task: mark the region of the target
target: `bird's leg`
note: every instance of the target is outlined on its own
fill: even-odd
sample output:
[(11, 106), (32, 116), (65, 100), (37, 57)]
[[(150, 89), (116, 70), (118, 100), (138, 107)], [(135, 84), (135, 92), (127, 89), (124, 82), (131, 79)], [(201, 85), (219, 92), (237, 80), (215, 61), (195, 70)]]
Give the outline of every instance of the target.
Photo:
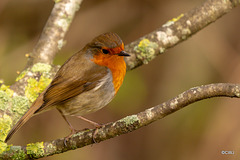
[(92, 135), (93, 142), (96, 143), (97, 143), (95, 139), (96, 134), (98, 129), (102, 127), (103, 125), (100, 124), (85, 118), (81, 116), (76, 116), (76, 117), (81, 119), (95, 126), (96, 128)]
[(100, 124), (85, 118), (81, 116), (76, 116), (76, 117), (85, 121), (93, 125), (97, 128), (99, 128), (103, 125)]
[(64, 138), (64, 145), (67, 146), (66, 142), (68, 141), (71, 136), (77, 132), (76, 128), (75, 130), (74, 128), (64, 115), (61, 110), (58, 109), (58, 110), (61, 114), (63, 118), (67, 123), (71, 131), (71, 133), (67, 136)]

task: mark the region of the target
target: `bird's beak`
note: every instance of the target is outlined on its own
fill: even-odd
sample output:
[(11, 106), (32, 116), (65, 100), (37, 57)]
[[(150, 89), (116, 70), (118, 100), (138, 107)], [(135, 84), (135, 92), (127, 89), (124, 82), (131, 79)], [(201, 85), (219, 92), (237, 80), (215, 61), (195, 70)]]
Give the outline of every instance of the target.
[(117, 55), (120, 56), (129, 56), (131, 55), (126, 52), (126, 51), (122, 51)]

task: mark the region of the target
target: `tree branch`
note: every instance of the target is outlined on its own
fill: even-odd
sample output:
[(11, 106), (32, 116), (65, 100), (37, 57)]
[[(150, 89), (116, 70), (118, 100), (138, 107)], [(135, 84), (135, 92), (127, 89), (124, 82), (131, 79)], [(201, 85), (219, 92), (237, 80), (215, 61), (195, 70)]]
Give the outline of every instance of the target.
[[(4, 84), (5, 89), (0, 88), (0, 97), (10, 100), (4, 104), (5, 108), (1, 112), (1, 106), (0, 109), (0, 117), (3, 117), (4, 114), (7, 114), (11, 119), (12, 125), (26, 112), (30, 105), (37, 97), (48, 85), (51, 81), (57, 71), (59, 67), (55, 67), (49, 64), (53, 63), (52, 62), (57, 52), (60, 50), (64, 43), (64, 38), (73, 19), (76, 12), (79, 8), (82, 0), (60, 0), (62, 1), (55, 0), (55, 4), (47, 22), (37, 43), (32, 52), (28, 57), (28, 62), (25, 69), (17, 78), (15, 83), (8, 89)], [(1, 93), (6, 91), (11, 92), (10, 94)]]
[(76, 11), (78, 10), (82, 0), (55, 0), (55, 4), (50, 16), (47, 22), (37, 43), (29, 57), (27, 67), (31, 66), (36, 63), (40, 63), (51, 64), (57, 52), (63, 47), (64, 43), (64, 38), (67, 31), (74, 17)]
[(184, 14), (179, 15), (177, 18), (174, 18), (166, 23), (156, 30), (125, 46), (126, 52), (131, 53), (131, 57), (126, 58), (127, 67), (129, 71), (130, 70), (147, 63), (154, 59), (158, 55), (165, 52), (168, 49), (180, 43), (185, 40), (186, 40), (197, 32), (201, 30), (221, 17), (232, 10), (235, 7), (240, 4), (240, 2), (236, 0), (206, 0), (203, 4), (195, 8)]
[(0, 153), (7, 149), (7, 144), (3, 142), (8, 132), (11, 128), (16, 122), (28, 109), (30, 105), (37, 97), (48, 85), (58, 69), (57, 67), (53, 67), (49, 64), (51, 64), (56, 53), (60, 50), (64, 43), (64, 37), (76, 12), (79, 8), (80, 4), (83, 0), (55, 0), (55, 4), (53, 8), (52, 12), (45, 26), (41, 36), (37, 44), (29, 56), (28, 62), (25, 69), (17, 78), (15, 83), (9, 88), (8, 86), (4, 85), (2, 79), (0, 86), (0, 132), (1, 130), (0, 139)]
[[(8, 159), (13, 156), (21, 156), (23, 159), (40, 158), (72, 150), (86, 146), (94, 143), (93, 138), (93, 134), (95, 142), (100, 142), (120, 135), (128, 133), (147, 125), (170, 114), (171, 114), (190, 104), (204, 99), (216, 97), (232, 97), (240, 98), (240, 84), (219, 83), (217, 84), (210, 84), (192, 88), (165, 102), (156, 106), (134, 115), (128, 116), (115, 122), (109, 123), (98, 129), (94, 129), (82, 131), (72, 136), (72, 138), (67, 142), (67, 146), (64, 145), (64, 139), (58, 139), (53, 141), (45, 142), (40, 142), (29, 144), (25, 147), (20, 146), (18, 147), (14, 146), (9, 148), (9, 150), (2, 155), (2, 159)], [(35, 150), (31, 149), (35, 147)]]

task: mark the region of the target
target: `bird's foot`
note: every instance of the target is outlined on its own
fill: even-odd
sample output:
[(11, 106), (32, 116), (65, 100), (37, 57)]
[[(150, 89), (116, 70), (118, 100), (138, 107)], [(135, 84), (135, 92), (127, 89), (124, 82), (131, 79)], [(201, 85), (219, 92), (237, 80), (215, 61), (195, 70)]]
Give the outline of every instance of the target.
[(79, 132), (79, 130), (73, 129), (71, 129), (71, 133), (67, 136), (64, 138), (64, 144), (66, 148), (67, 144), (67, 140), (68, 142), (69, 140), (72, 136), (73, 135), (78, 132)]

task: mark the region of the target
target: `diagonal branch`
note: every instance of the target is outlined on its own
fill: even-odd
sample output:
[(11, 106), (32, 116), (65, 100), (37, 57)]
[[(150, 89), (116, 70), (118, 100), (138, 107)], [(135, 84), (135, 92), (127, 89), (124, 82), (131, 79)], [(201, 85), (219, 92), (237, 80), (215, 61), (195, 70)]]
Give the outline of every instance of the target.
[[(2, 112), (0, 112), (0, 117), (3, 117), (4, 112), (11, 117), (11, 121), (16, 122), (28, 108), (32, 102), (36, 99), (39, 94), (39, 90), (41, 93), (48, 85), (58, 69), (57, 67), (53, 67), (51, 64), (56, 54), (61, 48), (64, 44), (64, 38), (73, 19), (76, 12), (79, 8), (82, 0), (60, 0), (62, 1), (55, 0), (55, 4), (47, 22), (38, 41), (31, 54), (29, 55), (27, 64), (24, 71), (17, 77), (16, 82), (10, 87), (11, 91), (10, 98), (7, 94), (4, 98), (12, 99), (12, 101), (17, 101), (15, 100), (17, 97), (19, 103), (18, 107), (12, 105), (12, 102), (6, 102), (6, 109)], [(30, 81), (34, 81), (34, 85), (29, 83)], [(31, 89), (28, 92), (27, 89)], [(32, 95), (37, 95), (33, 97)], [(6, 92), (5, 90), (2, 91)], [(1, 87), (0, 90), (1, 93)]]
[(80, 4), (83, 0), (55, 0), (55, 4), (53, 8), (52, 12), (45, 26), (41, 36), (37, 44), (29, 56), (28, 63), (25, 69), (17, 78), (15, 83), (9, 87), (4, 84), (2, 80), (0, 80), (0, 127), (1, 132), (0, 137), (0, 153), (7, 149), (7, 144), (3, 142), (4, 138), (14, 123), (26, 112), (30, 105), (39, 94), (39, 92), (42, 92), (45, 88), (51, 81), (58, 68), (50, 66), (56, 53), (60, 50), (64, 43), (64, 37), (71, 23), (76, 12), (79, 8)]
[[(101, 128), (82, 131), (72, 136), (72, 138), (67, 142), (67, 146), (64, 146), (64, 139), (58, 139), (53, 141), (45, 142), (39, 142), (32, 144), (28, 144), (27, 147), (10, 147), (9, 151), (8, 151), (1, 155), (3, 159), (7, 159), (13, 156), (18, 156), (19, 153), (23, 159), (40, 158), (72, 150), (86, 146), (94, 143), (93, 139), (93, 135), (95, 135), (94, 138), (95, 141), (100, 142), (117, 136), (131, 132), (149, 124), (168, 115), (173, 113), (190, 104), (201, 100), (216, 97), (231, 97), (240, 98), (240, 84), (219, 83), (217, 84), (210, 84), (192, 88), (165, 102), (156, 106), (134, 115), (128, 116), (117, 121), (105, 125)], [(33, 152), (30, 148), (38, 146), (37, 151)]]
[(44, 28), (40, 37), (29, 58), (27, 66), (28, 67), (36, 63), (40, 62), (42, 63), (51, 64), (57, 52), (61, 49), (64, 44), (64, 38), (67, 31), (72, 21), (77, 10), (78, 10), (82, 0), (61, 0), (59, 1), (55, 0), (55, 4), (50, 16)]
[(223, 16), (224, 15), (229, 12), (235, 7), (240, 4), (239, 0), (206, 0), (203, 4), (195, 8), (184, 14), (179, 15), (177, 18), (174, 18), (166, 23), (156, 30), (150, 33), (127, 45), (125, 48), (128, 53), (131, 53), (131, 57), (127, 58), (126, 59), (127, 66), (129, 70), (133, 69), (144, 64), (146, 64), (152, 60), (158, 55), (165, 52), (168, 49), (176, 45), (189, 38), (196, 33)]

